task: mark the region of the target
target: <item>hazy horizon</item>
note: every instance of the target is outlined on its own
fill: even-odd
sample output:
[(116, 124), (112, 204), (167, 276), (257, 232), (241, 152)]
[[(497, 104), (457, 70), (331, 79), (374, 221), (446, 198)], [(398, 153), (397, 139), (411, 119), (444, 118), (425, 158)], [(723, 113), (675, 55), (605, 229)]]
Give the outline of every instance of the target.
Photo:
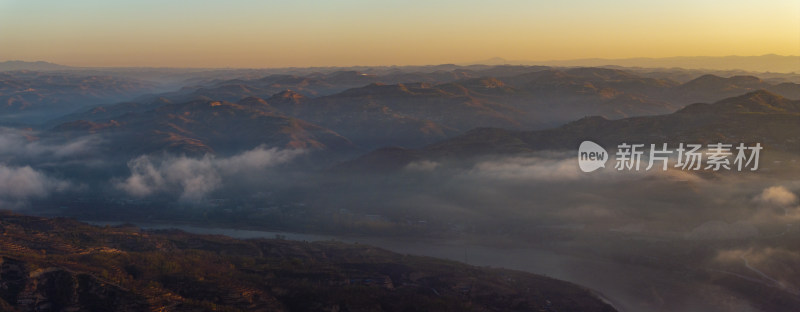
[[(613, 63), (601, 65), (585, 65), (588, 66), (616, 66), (615, 61), (622, 61), (653, 60), (651, 61), (682, 59), (691, 59), (696, 58), (700, 59), (709, 58), (719, 59), (724, 58), (745, 58), (768, 57), (770, 56), (792, 58), (790, 57), (800, 57), (800, 54), (796, 55), (783, 55), (772, 53), (758, 55), (720, 55), (716, 56), (708, 55), (695, 55), (697, 56), (684, 55), (661, 57), (636, 57), (614, 58), (581, 58), (559, 59), (530, 60), (522, 59), (509, 59), (501, 56), (497, 56), (485, 59), (465, 62), (402, 64), (378, 64), (374, 65), (354, 64), (344, 65), (294, 66), (256, 67), (248, 66), (158, 66), (144, 65), (128, 66), (106, 65), (99, 66), (87, 65), (78, 65), (67, 63), (54, 62), (46, 59), (1, 59), (0, 63), (9, 62), (42, 63), (47, 63), (69, 67), (82, 68), (154, 68), (177, 69), (271, 69), (294, 68), (339, 68), (362, 67), (398, 67), (433, 66), (454, 65), (458, 66), (481, 65), (521, 65), (532, 66), (540, 64), (544, 66), (556, 64), (573, 62), (608, 61)], [(731, 67), (732, 70), (737, 68)]]
[(101, 1), (48, 2), (44, 11), (42, 2), (0, 1), (0, 33), (4, 47), (0, 59), (29, 61), (38, 60), (79, 67), (160, 67), (253, 68), (462, 64), (498, 57), (536, 62), (598, 58), (608, 59), (649, 58), (702, 55), (714, 56), (779, 54), (798, 55), (800, 50), (799, 3), (785, 0), (755, 3), (737, 2), (719, 6), (711, 1), (691, 2), (639, 3), (625, 0), (601, 3), (580, 0), (555, 3), (503, 1), (488, 7), (477, 1), (453, 1), (398, 3), (379, 3), (357, 0), (317, 3), (284, 3), (241, 0), (198, 6), (191, 2), (177, 1), (165, 4), (152, 1), (106, 3)]

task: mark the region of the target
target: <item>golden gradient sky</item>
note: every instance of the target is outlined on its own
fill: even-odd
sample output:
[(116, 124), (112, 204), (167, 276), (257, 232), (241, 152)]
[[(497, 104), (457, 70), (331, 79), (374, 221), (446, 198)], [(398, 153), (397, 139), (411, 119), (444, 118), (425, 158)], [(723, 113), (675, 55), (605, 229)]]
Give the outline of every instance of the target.
[(0, 0), (0, 60), (41, 60), (75, 66), (253, 67), (391, 65), (462, 63), (497, 57), (513, 60), (559, 60), (563, 59), (690, 56), (757, 55), (769, 54), (800, 55), (800, 0), (737, 1), (635, 1), (621, 0), (599, 1), (573, 0), (551, 1), (510, 0), (492, 1), (401, 1), (367, 0), (328, 1), (312, 0), (278, 1), (235, 0), (225, 1), (108, 1), (76, 1)]

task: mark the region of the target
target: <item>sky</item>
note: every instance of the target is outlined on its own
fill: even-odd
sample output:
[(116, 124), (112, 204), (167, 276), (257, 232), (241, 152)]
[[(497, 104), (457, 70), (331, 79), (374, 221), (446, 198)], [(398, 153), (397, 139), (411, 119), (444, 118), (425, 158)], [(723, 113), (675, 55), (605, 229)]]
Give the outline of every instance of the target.
[(800, 0), (736, 1), (684, 0), (662, 1), (609, 0), (605, 1), (575, 0), (416, 1), (358, 0), (325, 1), (317, 0), (278, 1), (266, 0), (191, 1), (115, 0), (0, 0), (0, 60), (48, 61), (73, 66), (236, 67), (286, 67), (380, 65), (414, 65), (473, 62), (498, 57), (513, 60), (537, 61), (594, 58), (753, 55), (773, 54), (800, 55)]

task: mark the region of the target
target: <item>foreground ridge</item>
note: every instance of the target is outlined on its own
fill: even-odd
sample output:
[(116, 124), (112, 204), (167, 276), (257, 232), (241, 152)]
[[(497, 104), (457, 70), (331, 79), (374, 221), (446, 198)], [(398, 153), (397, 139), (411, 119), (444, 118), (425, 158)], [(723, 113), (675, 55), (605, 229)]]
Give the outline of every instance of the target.
[(451, 261), (398, 254), (369, 246), (346, 244), (332, 241), (304, 242), (275, 239), (238, 240), (223, 236), (197, 235), (175, 230), (144, 231), (132, 225), (98, 227), (64, 218), (52, 219), (0, 212), (0, 311), (301, 311), (389, 311), (412, 310), (467, 311), (615, 311), (588, 290), (573, 284), (533, 274), (501, 269), (480, 268)]

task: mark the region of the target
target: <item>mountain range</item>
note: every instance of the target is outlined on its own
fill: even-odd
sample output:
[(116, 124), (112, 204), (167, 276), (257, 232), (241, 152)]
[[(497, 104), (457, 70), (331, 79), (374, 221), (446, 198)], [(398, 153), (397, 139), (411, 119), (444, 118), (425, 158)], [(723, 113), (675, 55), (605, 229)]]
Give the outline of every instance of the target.
[(630, 67), (665, 68), (680, 68), (714, 70), (730, 70), (735, 69), (760, 72), (778, 72), (787, 73), (800, 71), (800, 56), (767, 54), (759, 56), (693, 56), (654, 58), (625, 58), (613, 59), (597, 58), (562, 60), (540, 61), (508, 60), (498, 57), (471, 63), (476, 64), (500, 65), (507, 64), (532, 64), (554, 66), (605, 66), (610, 65)]
[(61, 114), (65, 114), (97, 105), (118, 101), (142, 94), (155, 91), (156, 85), (150, 82), (139, 80), (109, 76), (88, 76), (30, 71), (15, 71), (11, 72), (0, 72), (0, 122), (8, 120), (31, 122), (40, 122)]
[(547, 150), (576, 150), (581, 141), (590, 140), (604, 146), (613, 148), (622, 143), (669, 143), (673, 147), (680, 143), (699, 143), (703, 144), (718, 143), (759, 143), (767, 149), (774, 152), (800, 153), (800, 145), (795, 134), (800, 133), (800, 100), (792, 100), (764, 90), (759, 90), (708, 104), (700, 103), (689, 105), (671, 114), (635, 117), (612, 120), (599, 116), (586, 117), (552, 129), (533, 131), (519, 131), (497, 128), (481, 128), (472, 130), (462, 135), (417, 149), (395, 148), (379, 149), (350, 162), (343, 164), (342, 168), (365, 170), (402, 168), (412, 162), (426, 159), (465, 158), (496, 154), (516, 154)]
[[(568, 67), (587, 66), (594, 67), (611, 65), (629, 67), (702, 69), (707, 70), (729, 70), (736, 69), (757, 72), (778, 72), (787, 73), (800, 71), (800, 56), (790, 55), (765, 54), (758, 56), (687, 56), (652, 58), (619, 58), (615, 59), (599, 58), (541, 61), (519, 60), (510, 60), (498, 57), (471, 62), (462, 66), (488, 65), (492, 66), (513, 64), (518, 65), (561, 66)], [(0, 71), (21, 70), (35, 70), (39, 71), (52, 70), (78, 70), (87, 68), (73, 67), (41, 61), (32, 62), (12, 61), (0, 62)], [(404, 66), (408, 68), (417, 69), (427, 66)]]
[[(399, 83), (399, 75), (378, 76), (354, 72), (338, 72), (300, 76), (275, 75), (249, 80), (227, 80), (196, 88), (186, 87), (179, 91), (142, 97), (133, 101), (96, 107), (86, 111), (57, 118), (49, 123), (56, 131), (86, 129), (103, 132), (112, 131), (92, 124), (122, 123), (134, 132), (150, 133), (159, 127), (152, 123), (164, 123), (171, 118), (160, 115), (176, 113), (170, 109), (158, 109), (163, 106), (189, 105), (198, 101), (228, 103), (222, 107), (243, 111), (230, 118), (247, 118), (245, 111), (258, 115), (268, 114), (292, 119), (304, 125), (315, 125), (336, 133), (360, 148), (371, 149), (387, 146), (419, 147), (446, 139), (476, 128), (489, 127), (519, 131), (546, 129), (588, 116), (601, 116), (608, 119), (667, 114), (693, 103), (713, 101), (762, 89), (792, 97), (800, 95), (800, 85), (786, 82), (773, 84), (752, 76), (735, 76), (727, 78), (707, 74), (682, 84), (670, 79), (647, 77), (622, 70), (598, 68), (555, 69), (534, 67), (503, 66), (479, 72), (455, 70), (446, 74), (442, 72), (414, 74), (412, 78), (435, 82)], [(219, 124), (207, 124), (208, 128), (228, 129), (227, 135), (239, 138), (245, 147), (264, 141), (244, 143), (255, 132)], [(322, 146), (326, 143), (296, 141), (293, 146)], [(163, 133), (190, 133), (175, 128), (157, 130)], [(137, 124), (129, 114), (144, 114)], [(308, 139), (308, 134), (297, 132), (293, 136)], [(203, 142), (205, 136), (187, 136)], [(203, 119), (208, 123), (217, 122), (221, 119)], [(277, 140), (280, 146), (292, 140)], [(479, 75), (494, 73), (496, 77)], [(188, 147), (193, 144), (175, 144)], [(198, 152), (189, 148), (186, 152)]]

